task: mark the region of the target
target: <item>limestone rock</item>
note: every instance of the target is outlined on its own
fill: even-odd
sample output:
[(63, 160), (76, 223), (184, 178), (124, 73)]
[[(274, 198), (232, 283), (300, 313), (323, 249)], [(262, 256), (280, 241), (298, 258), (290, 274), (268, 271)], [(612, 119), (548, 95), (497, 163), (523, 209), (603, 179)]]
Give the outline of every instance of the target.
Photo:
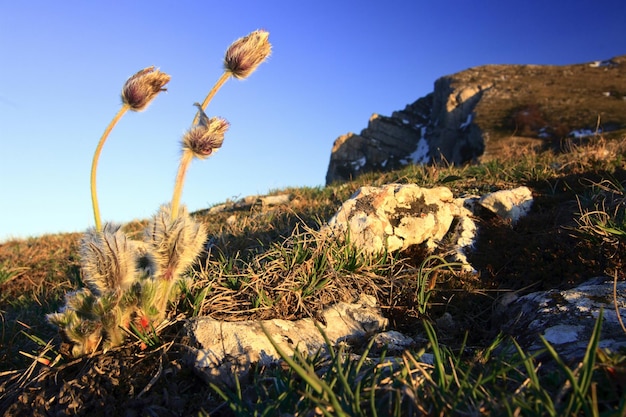
[(391, 330), (382, 332), (375, 335), (372, 350), (377, 351), (385, 349), (387, 353), (395, 354), (397, 353), (401, 353), (415, 344), (415, 341), (410, 337), (395, 330)]
[[(314, 353), (326, 347), (323, 336), (315, 326), (314, 321), (308, 318), (295, 321), (290, 321), (277, 319), (260, 321), (247, 321), (229, 322), (215, 320), (209, 317), (200, 317), (189, 320), (186, 326), (187, 332), (196, 346), (189, 358), (195, 370), (205, 381), (232, 384), (235, 372), (241, 377), (246, 375), (253, 363), (266, 365), (279, 360), (279, 356), (263, 332), (261, 326), (265, 327), (274, 341), (290, 355), (297, 349), (304, 353)], [(358, 303), (349, 303), (341, 302), (326, 309), (322, 314), (327, 325), (320, 325), (332, 344), (347, 340), (354, 341), (365, 338), (368, 334), (380, 331), (387, 326), (388, 322), (382, 315), (373, 296), (362, 295)]]
[(394, 251), (425, 242), (431, 247), (446, 234), (450, 227), (453, 217), (452, 205), (453, 197), (451, 191), (444, 187), (429, 189), (422, 188), (415, 185), (400, 185), (392, 184), (381, 187), (361, 187), (352, 198), (345, 202), (334, 217), (328, 223), (331, 228), (339, 228), (343, 233), (349, 230), (351, 242), (373, 253), (385, 250)]
[[(613, 279), (606, 277), (599, 277), (590, 280), (572, 289), (566, 290), (551, 290), (532, 293), (512, 300), (509, 298), (506, 303), (499, 311), (506, 317), (501, 329), (506, 333), (514, 336), (525, 352), (531, 353), (544, 348), (538, 336), (543, 336), (565, 360), (572, 362), (580, 361), (583, 357), (601, 308), (604, 316), (600, 347), (614, 351), (626, 347), (626, 334), (619, 323), (613, 299)], [(626, 282), (620, 280), (617, 284), (617, 304), (622, 321), (626, 322)]]
[(532, 206), (533, 200), (532, 193), (529, 188), (524, 186), (509, 190), (501, 190), (486, 195), (479, 199), (478, 203), (483, 207), (488, 209), (493, 212), (506, 219), (510, 219), (513, 224), (517, 222), (522, 217), (528, 214)]
[[(471, 213), (463, 205), (463, 200), (456, 200), (449, 188), (443, 187), (423, 188), (413, 184), (390, 184), (380, 187), (362, 186), (350, 199), (346, 201), (329, 221), (325, 230), (338, 237), (348, 235), (351, 243), (368, 253), (378, 253), (386, 250), (391, 252), (406, 249), (413, 245), (424, 243), (429, 249), (434, 249), (442, 238), (449, 233), (454, 233), (457, 239), (459, 252), (472, 245), (476, 227), (470, 217)], [(454, 218), (459, 218), (455, 230), (451, 228)]]
[(244, 197), (232, 202), (228, 202), (211, 207), (208, 211), (210, 213), (217, 213), (229, 211), (235, 211), (248, 210), (254, 206), (261, 205), (259, 206), (268, 207), (291, 203), (291, 194), (280, 194), (278, 195), (271, 195), (263, 196), (253, 195)]

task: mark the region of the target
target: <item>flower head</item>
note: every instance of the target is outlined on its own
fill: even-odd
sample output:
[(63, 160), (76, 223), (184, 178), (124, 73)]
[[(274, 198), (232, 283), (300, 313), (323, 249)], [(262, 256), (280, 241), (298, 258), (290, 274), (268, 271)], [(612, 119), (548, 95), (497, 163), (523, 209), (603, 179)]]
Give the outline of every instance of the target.
[(199, 109), (199, 113), (198, 122), (184, 134), (182, 141), (183, 149), (191, 151), (196, 158), (204, 159), (211, 155), (214, 151), (222, 146), (224, 140), (224, 136), (230, 124), (224, 119), (218, 117), (208, 118), (202, 109), (200, 105), (196, 103)]
[(124, 234), (117, 225), (113, 225), (106, 223), (101, 233), (91, 228), (83, 237), (80, 250), (82, 267), (85, 285), (98, 297), (110, 292), (120, 294), (131, 286), (135, 280), (137, 251), (137, 245)]
[(169, 205), (163, 205), (153, 217), (145, 231), (144, 241), (151, 249), (159, 268), (159, 278), (165, 281), (179, 280), (184, 272), (189, 268), (201, 253), (207, 235), (207, 231), (204, 225), (193, 220), (184, 206), (180, 208), (179, 214), (176, 218), (172, 219)]
[(134, 111), (143, 111), (156, 96), (160, 91), (167, 91), (164, 87), (170, 80), (171, 77), (167, 74), (160, 71), (153, 66), (144, 69), (131, 76), (126, 82), (122, 90), (122, 101)]
[(257, 30), (244, 37), (240, 38), (231, 44), (226, 53), (224, 61), (225, 70), (230, 73), (236, 78), (241, 79), (248, 77), (271, 53), (271, 45), (268, 40), (269, 32), (262, 30)]

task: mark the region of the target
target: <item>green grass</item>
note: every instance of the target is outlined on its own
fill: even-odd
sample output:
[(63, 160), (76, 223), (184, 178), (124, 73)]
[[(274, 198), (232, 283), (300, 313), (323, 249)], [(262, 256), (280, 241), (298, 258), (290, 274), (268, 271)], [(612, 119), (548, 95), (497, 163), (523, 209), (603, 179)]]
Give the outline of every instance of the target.
[[(187, 415), (339, 415), (360, 416), (441, 415), (588, 415), (609, 416), (626, 414), (626, 354), (597, 349), (599, 326), (591, 337), (584, 362), (579, 366), (564, 363), (548, 343), (544, 347), (550, 363), (540, 362), (492, 325), (491, 311), (498, 297), (509, 292), (571, 287), (591, 277), (607, 274), (623, 281), (626, 235), (624, 141), (596, 138), (589, 143), (568, 149), (567, 153), (543, 152), (464, 166), (410, 166), (394, 172), (366, 174), (349, 183), (320, 187), (290, 188), (274, 192), (291, 194), (291, 202), (282, 206), (213, 212), (207, 209), (194, 214), (208, 228), (211, 246), (183, 283), (167, 323), (147, 333), (135, 332), (126, 347), (72, 363), (62, 357), (62, 345), (54, 328), (44, 323), (44, 314), (58, 310), (66, 293), (81, 287), (77, 248), (78, 234), (64, 234), (0, 243), (0, 407), (50, 407), (72, 395), (86, 409), (98, 398), (109, 398), (109, 405), (119, 410), (137, 402), (136, 394), (145, 390), (153, 415), (160, 406), (167, 408), (162, 393), (178, 400), (176, 409)], [(532, 189), (535, 201), (531, 214), (514, 226), (488, 213), (477, 214), (480, 235), (468, 260), (480, 273), (473, 274), (448, 261), (446, 241), (434, 254), (417, 247), (402, 253), (367, 255), (320, 233), (320, 227), (359, 186), (391, 183), (415, 183), (427, 187), (442, 185), (450, 187), (456, 196), (478, 194), (525, 185)], [(364, 345), (337, 344), (309, 357), (297, 352), (292, 358), (283, 353), (284, 365), (256, 368), (233, 387), (204, 385), (182, 365), (186, 341), (180, 330), (180, 318), (206, 315), (225, 320), (317, 317), (322, 308), (338, 301), (352, 301), (364, 293), (375, 296), (393, 328), (423, 338), (423, 342), (401, 353), (387, 352), (372, 340)], [(459, 327), (455, 332), (436, 327), (436, 321), (444, 312), (452, 315)], [(82, 382), (65, 386), (62, 396), (53, 378)], [(143, 221), (124, 226), (131, 233), (140, 233)], [(133, 387), (133, 395), (120, 387)], [(43, 363), (57, 362), (50, 369)], [(430, 356), (432, 363), (419, 360)]]
[[(456, 352), (439, 344), (434, 327), (425, 320), (424, 327), (429, 342), (425, 349), (404, 352), (401, 357), (387, 357), (384, 351), (374, 357), (369, 354), (372, 348), (371, 342), (357, 358), (342, 345), (334, 346), (326, 339), (326, 354), (305, 356), (297, 352), (292, 356), (288, 355), (266, 334), (288, 366), (287, 370), (270, 369), (256, 374), (254, 382), (244, 389), (238, 381), (233, 389), (211, 385), (236, 416), (300, 415), (359, 416), (460, 415), (498, 415), (507, 416), (530, 415), (568, 416), (572, 415), (624, 415), (626, 411), (626, 399), (621, 397), (617, 387), (611, 392), (599, 396), (600, 388), (611, 382), (596, 365), (596, 351), (600, 336), (600, 318), (591, 337), (583, 363), (574, 370), (564, 363), (549, 343), (544, 340), (545, 349), (558, 365), (546, 376), (534, 356), (529, 356), (513, 341), (498, 337), (487, 347), (472, 355), (466, 355), (464, 346)], [(429, 351), (433, 363), (427, 363), (420, 359)], [(507, 342), (512, 349), (502, 349)]]

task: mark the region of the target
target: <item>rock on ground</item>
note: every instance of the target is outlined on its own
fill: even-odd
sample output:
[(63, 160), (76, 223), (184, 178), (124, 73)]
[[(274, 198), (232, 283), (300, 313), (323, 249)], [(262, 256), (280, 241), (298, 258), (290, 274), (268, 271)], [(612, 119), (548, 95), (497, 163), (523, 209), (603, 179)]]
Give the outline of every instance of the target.
[(617, 300), (613, 296), (614, 281), (607, 277), (597, 277), (569, 290), (553, 290), (536, 292), (520, 297), (511, 296), (499, 305), (496, 316), (500, 315), (505, 318), (502, 331), (515, 337), (524, 351), (531, 353), (544, 348), (539, 336), (543, 336), (567, 362), (578, 362), (583, 358), (595, 324), (602, 309), (603, 313), (602, 333), (599, 347), (615, 351), (626, 348), (626, 331), (621, 327), (615, 307), (616, 302), (619, 312), (619, 318), (626, 323), (626, 281), (617, 282)]
[[(258, 321), (246, 321), (230, 322), (215, 320), (209, 317), (200, 317), (189, 320), (186, 327), (195, 347), (190, 357), (193, 367), (204, 380), (210, 382), (234, 384), (233, 375), (245, 376), (253, 363), (268, 365), (279, 360), (280, 357), (262, 330), (263, 326), (278, 345), (291, 356), (296, 348), (303, 353), (314, 353), (326, 347), (323, 335), (316, 326), (314, 320), (309, 318), (291, 321), (277, 319)], [(349, 303), (341, 302), (329, 307), (321, 313), (326, 324), (318, 324), (333, 345), (339, 342), (365, 340), (368, 334), (379, 332), (388, 324), (387, 319), (383, 317), (374, 297), (362, 295), (358, 303)]]

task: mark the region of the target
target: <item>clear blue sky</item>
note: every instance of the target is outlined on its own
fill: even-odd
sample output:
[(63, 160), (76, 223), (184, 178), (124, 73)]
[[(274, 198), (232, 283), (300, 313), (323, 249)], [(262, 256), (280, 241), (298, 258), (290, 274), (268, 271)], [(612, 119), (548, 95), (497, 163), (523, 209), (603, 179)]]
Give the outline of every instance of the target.
[(193, 120), (195, 101), (201, 101), (222, 71), (222, 57), (230, 42), (256, 29), (269, 30), (273, 56), (245, 81), (229, 80), (208, 107), (207, 115), (225, 117), (231, 124), (222, 149), (206, 161), (193, 161), (181, 201), (194, 211), (220, 202), (289, 186), (323, 186), (333, 141), (341, 134), (363, 130), (372, 113), (388, 115), (432, 91), (434, 81), (441, 76), (482, 64), (570, 64), (605, 59), (626, 53), (625, 1), (439, 1), (243, 0), (235, 1), (0, 1), (0, 239), (85, 230), (93, 224), (89, 187), (90, 162), (99, 137), (120, 106), (120, 90), (127, 77), (152, 64), (172, 76), (167, 93), (159, 95), (145, 112), (125, 114), (103, 149), (98, 172), (98, 187), (103, 221), (123, 222), (149, 217), (160, 205), (170, 200), (178, 163), (180, 137)]

